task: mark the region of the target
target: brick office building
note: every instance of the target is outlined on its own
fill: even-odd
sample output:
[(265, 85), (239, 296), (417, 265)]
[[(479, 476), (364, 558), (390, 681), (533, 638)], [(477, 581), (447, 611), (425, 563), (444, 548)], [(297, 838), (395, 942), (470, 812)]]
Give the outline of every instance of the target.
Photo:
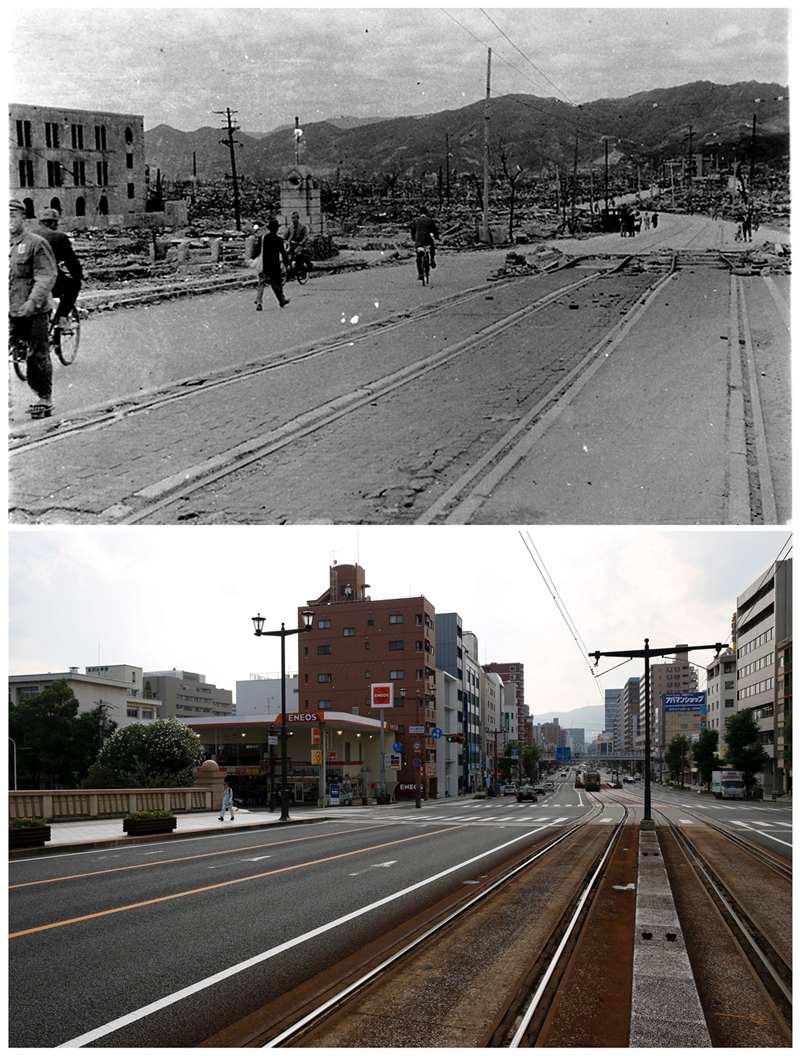
[[(386, 723), (387, 789), (399, 798), (413, 798), (417, 774), (414, 760), (419, 758), (423, 798), (437, 796), (436, 747), (429, 731), (437, 726), (436, 701), (435, 608), (424, 596), (374, 601), (369, 595), (363, 567), (356, 565), (331, 565), (329, 586), (321, 596), (308, 602), (315, 614), (312, 630), (301, 637), (298, 661), (298, 695), (300, 708), (308, 712), (344, 712), (380, 720), (382, 711)], [(373, 683), (392, 683), (394, 687), (394, 708), (374, 709), (370, 706), (370, 688)], [(389, 770), (387, 761), (394, 741), (402, 743), (400, 770)], [(422, 734), (409, 732), (410, 727), (425, 727)]]

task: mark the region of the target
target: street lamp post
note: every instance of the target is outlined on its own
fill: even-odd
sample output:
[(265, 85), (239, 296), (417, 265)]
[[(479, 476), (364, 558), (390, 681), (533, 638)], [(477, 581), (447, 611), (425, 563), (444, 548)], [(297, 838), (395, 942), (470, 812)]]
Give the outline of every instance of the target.
[(275, 636), (281, 638), (281, 760), (282, 770), (281, 813), (280, 822), (289, 821), (287, 775), (288, 763), (287, 750), (285, 665), (285, 641), (286, 637), (312, 629), (314, 613), (310, 610), (305, 610), (302, 614), (304, 626), (298, 628), (286, 629), (283, 622), (279, 631), (263, 631), (265, 620), (260, 614), (252, 618), (255, 636)]
[(13, 759), (14, 781), (14, 791), (17, 791), (17, 765), (16, 756), (17, 750), (16, 743), (13, 738), (10, 737), (8, 738), (11, 742), (13, 746)]

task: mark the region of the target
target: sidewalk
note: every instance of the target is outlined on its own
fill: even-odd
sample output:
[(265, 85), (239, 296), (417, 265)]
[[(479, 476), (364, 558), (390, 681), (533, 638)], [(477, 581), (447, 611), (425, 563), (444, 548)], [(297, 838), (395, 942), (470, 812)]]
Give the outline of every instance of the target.
[(106, 819), (69, 822), (50, 822), (51, 838), (43, 847), (19, 848), (10, 851), (10, 858), (15, 858), (90, 850), (96, 848), (120, 846), (164, 840), (178, 840), (205, 834), (244, 828), (252, 829), (267, 828), (277, 824), (302, 824), (317, 821), (336, 812), (336, 808), (320, 808), (296, 805), (289, 808), (290, 822), (280, 823), (280, 806), (272, 813), (267, 809), (239, 808), (232, 823), (228, 812), (225, 822), (220, 822), (217, 812), (205, 812), (177, 816), (177, 827), (173, 832), (156, 836), (132, 837), (124, 834), (121, 817)]

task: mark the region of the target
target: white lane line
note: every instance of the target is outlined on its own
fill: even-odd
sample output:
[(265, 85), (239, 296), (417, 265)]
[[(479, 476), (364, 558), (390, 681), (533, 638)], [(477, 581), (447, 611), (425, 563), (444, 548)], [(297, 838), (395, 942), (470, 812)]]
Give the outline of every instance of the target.
[(440, 879), (513, 845), (518, 842), (542, 831), (548, 826), (540, 826), (502, 844), (393, 894), (345, 915), (330, 922), (201, 980), (57, 1046), (62, 1047), (82, 1047), (206, 989), (224, 981), (256, 965), (273, 958), (304, 943), (415, 891), (436, 882)]

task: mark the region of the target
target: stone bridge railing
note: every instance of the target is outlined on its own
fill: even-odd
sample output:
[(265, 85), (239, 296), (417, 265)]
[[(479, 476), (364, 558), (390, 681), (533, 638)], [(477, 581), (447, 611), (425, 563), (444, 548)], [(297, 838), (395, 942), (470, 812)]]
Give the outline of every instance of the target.
[(136, 810), (171, 810), (177, 813), (186, 813), (194, 811), (211, 811), (214, 807), (214, 791), (209, 787), (192, 787), (191, 788), (139, 789), (46, 790), (9, 792), (9, 818), (28, 817), (42, 817), (47, 821), (86, 820), (119, 817)]

